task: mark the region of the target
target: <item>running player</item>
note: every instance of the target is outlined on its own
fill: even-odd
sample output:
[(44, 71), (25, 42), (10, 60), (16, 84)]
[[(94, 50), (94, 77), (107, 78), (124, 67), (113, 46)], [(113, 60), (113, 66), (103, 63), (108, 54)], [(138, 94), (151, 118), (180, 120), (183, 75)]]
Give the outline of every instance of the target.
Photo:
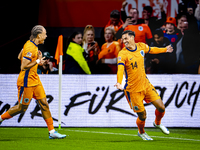
[(30, 103), (32, 98), (35, 98), (39, 104), (41, 109), (42, 115), (47, 125), (49, 132), (49, 139), (57, 139), (64, 138), (67, 136), (65, 135), (60, 134), (54, 130), (53, 121), (47, 100), (46, 99), (46, 95), (43, 87), (39, 77), (37, 73), (37, 68), (39, 63), (41, 65), (45, 62), (44, 58), (46, 57), (42, 57), (42, 53), (38, 50), (38, 45), (40, 44), (44, 44), (44, 41), (47, 37), (45, 28), (44, 27), (40, 25), (35, 25), (37, 26), (34, 26), (31, 32), (30, 40), (27, 41), (24, 46), (18, 57), (21, 61), (21, 70), (17, 80), (18, 92), (18, 104), (9, 109), (9, 110), (0, 116), (0, 125), (3, 121), (3, 120), (11, 118), (20, 113), (22, 113), (26, 111)]
[(126, 83), (124, 87), (124, 92), (131, 109), (133, 109), (133, 111), (137, 113), (138, 117), (136, 121), (139, 130), (138, 132), (138, 136), (142, 138), (144, 140), (153, 140), (152, 138), (148, 136), (144, 129), (146, 116), (146, 111), (143, 102), (144, 99), (147, 103), (150, 102), (156, 107), (155, 113), (156, 117), (154, 122), (153, 123), (154, 127), (160, 128), (163, 133), (168, 134), (170, 133), (168, 129), (164, 126), (161, 124), (161, 120), (165, 113), (165, 107), (161, 99), (156, 90), (153, 86), (149, 81), (146, 75), (144, 67), (144, 57), (145, 53), (158, 54), (158, 53), (171, 52), (173, 51), (173, 49), (170, 45), (165, 48), (150, 47), (147, 45), (143, 43), (135, 43), (135, 34), (132, 30), (127, 30), (122, 33), (122, 40), (125, 45), (125, 47), (119, 52), (118, 57), (118, 63), (117, 82), (114, 86), (118, 89), (123, 90), (121, 83), (122, 83), (123, 73), (125, 70), (126, 79)]

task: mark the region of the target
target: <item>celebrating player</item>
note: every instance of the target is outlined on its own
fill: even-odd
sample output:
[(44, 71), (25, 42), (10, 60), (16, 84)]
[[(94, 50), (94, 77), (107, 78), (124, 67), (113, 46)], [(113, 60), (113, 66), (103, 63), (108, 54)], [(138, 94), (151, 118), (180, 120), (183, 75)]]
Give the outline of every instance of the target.
[(44, 27), (40, 25), (35, 25), (37, 26), (34, 26), (31, 32), (30, 40), (27, 41), (24, 46), (18, 57), (21, 61), (21, 70), (17, 81), (18, 91), (18, 104), (9, 109), (9, 110), (0, 116), (0, 124), (1, 124), (3, 120), (11, 118), (16, 115), (20, 113), (22, 113), (26, 111), (30, 103), (32, 98), (35, 98), (39, 104), (41, 109), (42, 115), (47, 125), (49, 132), (49, 139), (59, 139), (64, 138), (67, 136), (65, 135), (60, 134), (54, 130), (53, 121), (47, 100), (46, 99), (46, 95), (43, 87), (39, 77), (37, 73), (38, 64), (42, 65), (45, 61), (44, 58), (46, 57), (42, 57), (42, 53), (38, 50), (38, 44), (43, 44), (47, 36), (46, 31)]
[(147, 103), (151, 102), (156, 108), (155, 113), (156, 117), (154, 122), (153, 123), (154, 127), (160, 128), (163, 133), (168, 134), (170, 133), (168, 129), (164, 126), (161, 124), (161, 120), (165, 113), (165, 107), (159, 95), (156, 90), (153, 86), (149, 81), (145, 73), (144, 64), (144, 57), (145, 53), (158, 54), (158, 53), (171, 52), (173, 51), (173, 49), (170, 45), (165, 48), (150, 47), (147, 45), (143, 43), (139, 42), (140, 43), (135, 43), (135, 34), (132, 30), (127, 30), (122, 33), (122, 40), (125, 45), (125, 47), (119, 52), (118, 57), (118, 63), (117, 82), (114, 86), (118, 89), (123, 90), (121, 83), (122, 83), (123, 76), (123, 72), (125, 71), (126, 79), (126, 83), (124, 87), (124, 92), (131, 109), (133, 109), (133, 111), (137, 113), (138, 117), (136, 121), (139, 130), (138, 132), (138, 136), (142, 138), (144, 140), (153, 140), (145, 131), (144, 129), (146, 116), (146, 111), (143, 102), (144, 99)]

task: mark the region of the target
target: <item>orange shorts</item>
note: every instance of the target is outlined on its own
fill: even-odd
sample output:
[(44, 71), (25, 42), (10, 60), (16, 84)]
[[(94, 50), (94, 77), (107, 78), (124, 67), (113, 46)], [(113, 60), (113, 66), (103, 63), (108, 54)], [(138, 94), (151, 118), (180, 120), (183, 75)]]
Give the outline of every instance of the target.
[(46, 96), (44, 89), (42, 85), (43, 84), (39, 84), (39, 85), (31, 87), (28, 87), (18, 86), (18, 102), (21, 104), (25, 105), (29, 105), (31, 101), (32, 97), (33, 98), (37, 99), (35, 100), (45, 98)]
[(149, 84), (147, 88), (143, 91), (139, 92), (132, 92), (124, 90), (125, 95), (127, 100), (129, 104), (131, 109), (133, 109), (134, 112), (141, 112), (145, 110), (143, 102), (143, 100), (147, 103), (149, 103), (159, 99), (161, 99), (155, 88), (152, 84)]

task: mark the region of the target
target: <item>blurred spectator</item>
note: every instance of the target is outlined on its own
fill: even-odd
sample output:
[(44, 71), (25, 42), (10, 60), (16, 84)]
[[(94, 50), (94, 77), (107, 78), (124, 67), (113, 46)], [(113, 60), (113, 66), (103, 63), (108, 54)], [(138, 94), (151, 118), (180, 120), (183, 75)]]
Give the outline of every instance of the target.
[(127, 18), (125, 22), (120, 28), (117, 33), (116, 36), (117, 39), (121, 39), (121, 35), (123, 31), (128, 30), (134, 31), (135, 33), (135, 41), (136, 43), (139, 42), (147, 43), (147, 40), (145, 39), (150, 39), (152, 38), (152, 34), (151, 31), (147, 25), (143, 23), (142, 24), (138, 22), (138, 17), (139, 13), (137, 9), (135, 8), (131, 8), (129, 12), (129, 16)]
[(57, 74), (58, 72), (58, 70), (55, 66), (54, 68), (53, 61), (53, 56), (51, 56), (49, 52), (45, 52), (43, 53), (43, 57), (45, 57), (46, 62), (45, 60), (45, 64), (44, 62), (42, 66), (38, 65), (37, 73), (40, 74)]
[(199, 59), (199, 63), (198, 74), (200, 74), (200, 56)]
[[(146, 73), (157, 74), (162, 74), (171, 73), (171, 53), (161, 53), (159, 54), (146, 54), (145, 65), (146, 63)], [(171, 44), (168, 38), (164, 37), (164, 33), (163, 33), (162, 29), (158, 28), (160, 29), (156, 29), (153, 33), (153, 39), (149, 46), (154, 47), (165, 47)]]
[(96, 74), (97, 73), (96, 62), (98, 59), (98, 55), (100, 51), (99, 45), (98, 44), (95, 40), (95, 34), (94, 27), (91, 25), (87, 25), (84, 30), (83, 40), (83, 44), (82, 48), (83, 47), (85, 51), (88, 55), (87, 61), (92, 74)]
[(178, 15), (177, 18), (177, 30), (178, 28), (181, 32), (183, 36), (184, 34), (184, 32), (183, 31), (188, 28), (187, 16), (185, 15)]
[(183, 38), (182, 42), (182, 46), (183, 54), (186, 65), (186, 73), (191, 74), (197, 74), (198, 72), (199, 62), (200, 50), (200, 37), (198, 29), (197, 21), (194, 15), (190, 9), (192, 7), (189, 3), (188, 5), (188, 11), (187, 15), (188, 25), (188, 29), (185, 29)]
[(199, 63), (200, 51), (200, 36), (198, 31), (193, 28), (195, 27), (191, 26), (190, 27), (190, 23), (188, 23), (188, 29), (185, 30), (182, 42), (182, 47), (184, 59), (186, 66), (186, 73), (191, 74), (197, 74), (198, 72)]
[[(184, 57), (182, 47), (182, 41), (183, 37), (177, 42), (176, 47), (176, 67), (175, 71), (177, 71), (174, 73), (186, 73), (186, 69)], [(177, 17), (177, 30), (178, 28), (181, 32), (184, 37), (184, 30), (188, 29), (188, 24), (186, 15), (180, 15), (180, 13)]]
[(120, 12), (117, 10), (113, 10), (110, 14), (110, 19), (106, 26), (102, 29), (101, 33), (101, 37), (98, 41), (99, 44), (102, 45), (106, 42), (105, 41), (104, 35), (105, 29), (106, 27), (110, 27), (114, 28), (114, 29), (116, 33), (119, 29), (119, 28), (123, 23), (123, 22), (120, 17)]
[(187, 12), (187, 7), (186, 3), (182, 2), (178, 4), (178, 14), (181, 15), (188, 13)]
[(100, 73), (105, 74), (116, 74), (117, 72), (117, 59), (118, 53), (120, 50), (120, 46), (118, 42), (116, 41), (114, 41), (115, 35), (115, 30), (111, 27), (107, 27), (106, 29), (105, 27), (105, 32), (104, 36), (105, 36), (106, 43), (103, 44), (101, 48), (101, 51), (98, 56), (98, 62), (97, 60), (99, 71), (100, 69)]
[(89, 67), (86, 60), (85, 61), (84, 54), (84, 50), (81, 46), (82, 42), (82, 34), (79, 32), (74, 32), (70, 37), (68, 41), (66, 53), (65, 68), (65, 69), (64, 73), (69, 74), (91, 74)]
[(171, 59), (170, 57), (171, 63), (171, 73), (175, 73), (176, 71), (175, 72), (176, 56), (176, 46), (179, 40), (181, 39), (182, 35), (180, 30), (176, 28), (176, 19), (172, 17), (168, 17), (166, 21), (166, 26), (164, 32), (163, 30), (164, 34), (164, 37), (167, 37), (172, 45), (174, 50), (173, 51), (171, 54)]
[[(200, 3), (197, 5), (197, 7), (195, 11), (195, 16), (197, 20), (198, 28), (199, 32), (200, 30)], [(200, 0), (198, 1), (200, 2)]]
[[(128, 13), (128, 17), (131, 18), (132, 16), (132, 24), (139, 24), (144, 23), (144, 19), (139, 19), (138, 16), (139, 13), (137, 9), (135, 8), (131, 8)], [(125, 7), (126, 7), (128, 3), (126, 0), (122, 3), (121, 14), (121, 18), (123, 22), (126, 22), (127, 16), (126, 12), (125, 11)], [(135, 11), (136, 9), (137, 13), (135, 13)], [(136, 18), (137, 16), (137, 20)]]
[(119, 29), (119, 28), (123, 23), (123, 22), (120, 17), (120, 12), (117, 10), (113, 10), (110, 14), (110, 19), (106, 26), (105, 25), (105, 29), (106, 27), (110, 27), (115, 28), (113, 29), (117, 32)]
[(165, 12), (163, 8), (163, 4), (160, 4), (161, 18), (161, 19), (156, 18), (158, 17), (153, 16), (153, 10), (151, 6), (144, 6), (143, 9), (142, 16), (143, 14), (144, 23), (148, 25), (152, 33), (155, 29), (162, 27), (166, 20), (166, 16)]

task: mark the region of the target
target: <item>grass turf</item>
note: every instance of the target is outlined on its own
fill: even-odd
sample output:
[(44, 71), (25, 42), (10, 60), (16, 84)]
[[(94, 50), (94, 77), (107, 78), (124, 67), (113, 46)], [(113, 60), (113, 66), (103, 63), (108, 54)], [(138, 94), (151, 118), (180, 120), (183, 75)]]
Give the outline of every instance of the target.
[(58, 139), (52, 140), (48, 139), (48, 132), (47, 128), (6, 128), (0, 127), (0, 150), (47, 150), (55, 149), (56, 150), (60, 149), (77, 150), (124, 150), (128, 149), (147, 150), (183, 150), (195, 150), (200, 149), (200, 129), (193, 129), (177, 128), (179, 129), (170, 128), (170, 135), (164, 135), (159, 129), (151, 128), (145, 128), (145, 131), (155, 140), (151, 141), (144, 141), (137, 136), (137, 131), (138, 132), (136, 128), (63, 128), (57, 131), (63, 134), (69, 135), (64, 139)]

